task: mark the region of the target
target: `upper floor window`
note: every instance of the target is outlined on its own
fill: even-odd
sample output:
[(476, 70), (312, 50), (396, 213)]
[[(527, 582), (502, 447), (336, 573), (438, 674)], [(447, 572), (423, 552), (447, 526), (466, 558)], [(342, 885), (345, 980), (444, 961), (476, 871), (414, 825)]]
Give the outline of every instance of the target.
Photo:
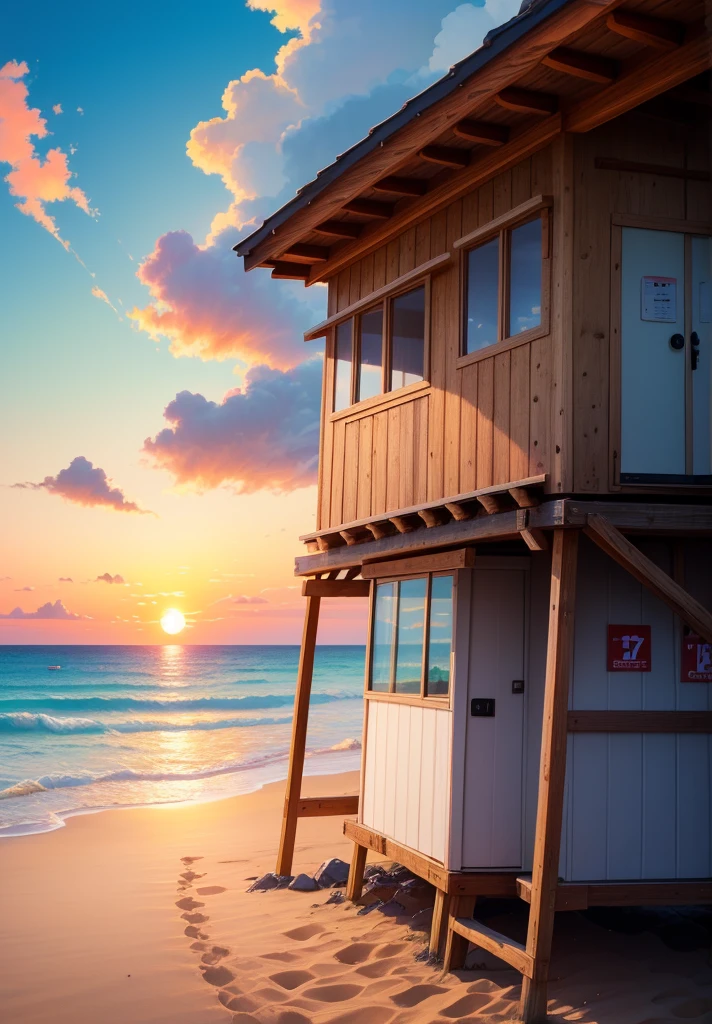
[(466, 276), (464, 354), (469, 354), (542, 325), (543, 228), (541, 216), (514, 227), (502, 229), (499, 234), (468, 252), (466, 256)]
[(426, 287), (422, 285), (405, 293), (386, 300), (380, 304), (336, 326), (335, 357), (334, 412), (339, 411), (355, 403), (424, 379), (425, 374), (426, 304)]
[(453, 575), (429, 575), (378, 584), (375, 593), (369, 688), (373, 692), (445, 697), (449, 693), (453, 622)]

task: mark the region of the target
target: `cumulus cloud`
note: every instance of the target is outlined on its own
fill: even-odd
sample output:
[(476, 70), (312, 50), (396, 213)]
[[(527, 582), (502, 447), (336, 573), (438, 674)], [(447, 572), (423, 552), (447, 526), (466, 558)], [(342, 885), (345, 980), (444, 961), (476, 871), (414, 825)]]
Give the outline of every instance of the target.
[(53, 105), (52, 110), (55, 115), (59, 115), (63, 113), (63, 109), (61, 103), (56, 103), (58, 104)]
[(32, 592), (36, 589), (35, 588), (34, 586), (26, 586), (19, 588), (15, 588), (15, 592)]
[(48, 476), (38, 483), (27, 482), (12, 485), (17, 488), (43, 489), (74, 503), (85, 506), (102, 506), (112, 508), (117, 511), (147, 514), (147, 510), (142, 509), (134, 502), (127, 500), (120, 488), (112, 486), (104, 470), (95, 466), (83, 456), (74, 458), (67, 468), (63, 469), (54, 477)]
[(170, 425), (145, 442), (144, 450), (158, 466), (171, 472), (178, 483), (191, 483), (203, 488), (212, 488), (224, 483), (236, 484), (241, 492), (252, 492), (264, 488), (285, 492), (312, 484), (316, 479), (321, 378), (321, 360), (313, 359), (285, 372), (262, 366), (248, 370), (244, 389), (233, 389), (218, 403), (207, 400), (204, 396), (183, 390), (163, 411)]
[(58, 582), (73, 583), (73, 579), (68, 577), (60, 577)]
[(297, 298), (296, 288), (274, 289), (274, 282), (263, 274), (256, 274), (254, 280), (244, 275), (232, 249), (239, 236), (235, 229), (227, 229), (213, 246), (199, 247), (186, 231), (167, 233), (159, 239), (153, 252), (142, 264), (138, 272), (139, 279), (148, 287), (154, 301), (144, 309), (134, 309), (127, 315), (154, 339), (168, 338), (173, 355), (219, 359), (234, 358), (286, 368), (304, 359), (305, 351), (301, 336), (315, 318), (314, 308)]
[(110, 584), (117, 584), (122, 585), (126, 583), (124, 579), (120, 574), (113, 575), (107, 572), (98, 576), (97, 576), (94, 582), (104, 582)]
[(463, 3), (443, 18), (441, 31), (435, 36), (433, 52), (428, 61), (427, 68), (428, 72), (441, 74), (447, 72), (452, 65), (463, 59), (481, 45), (486, 34), (492, 29), (504, 23), (517, 14), (521, 0), (487, 0), (484, 4)]
[(26, 62), (8, 61), (0, 70), (0, 162), (11, 165), (11, 171), (5, 178), (11, 194), (18, 198), (17, 207), (21, 212), (33, 218), (68, 249), (70, 244), (61, 237), (55, 220), (47, 211), (47, 204), (68, 200), (89, 215), (93, 214), (86, 195), (80, 188), (70, 185), (72, 174), (69, 168), (67, 155), (58, 147), (50, 149), (43, 158), (36, 150), (33, 139), (44, 139), (48, 134), (46, 123), (39, 110), (28, 105), (28, 89), (23, 79), (30, 73)]
[(34, 612), (26, 612), (18, 606), (8, 613), (0, 614), (0, 619), (34, 619), (57, 620), (79, 620), (85, 617), (68, 610), (60, 599), (54, 602), (47, 602), (41, 606)]

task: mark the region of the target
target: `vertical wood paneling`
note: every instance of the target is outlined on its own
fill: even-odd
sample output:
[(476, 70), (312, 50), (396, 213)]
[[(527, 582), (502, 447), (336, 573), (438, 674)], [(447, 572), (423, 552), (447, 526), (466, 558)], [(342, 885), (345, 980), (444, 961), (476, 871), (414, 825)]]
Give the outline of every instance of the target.
[[(445, 343), (448, 313), (445, 274), (439, 274), (433, 279), (431, 289), (431, 322), (430, 377), (433, 390), (429, 407), (429, 426), (428, 433), (429, 455), (427, 490), (428, 501), (443, 496), (445, 387), (446, 383), (446, 352)], [(433, 257), (447, 251), (447, 211), (440, 211), (431, 220), (431, 253)]]
[(336, 280), (337, 300), (337, 312), (345, 308), (349, 305), (350, 297), (350, 278), (351, 280), (350, 270), (347, 268), (339, 273)]
[(528, 475), (529, 451), (530, 404), (529, 396), (530, 380), (530, 358), (531, 346), (523, 345), (512, 350), (511, 355), (510, 443), (509, 480), (523, 479)]
[(402, 406), (397, 406), (388, 410), (387, 414), (388, 420), (388, 444), (386, 494), (386, 510), (393, 510), (399, 507), (400, 492), (401, 450), (401, 426)]
[(401, 708), (398, 717), (397, 731), (398, 757), (394, 785), (396, 796), (393, 838), (405, 844), (407, 835), (407, 823), (408, 801), (402, 797), (408, 792), (410, 782), (408, 771), (410, 760), (410, 708)]
[(398, 237), (387, 244), (386, 251), (386, 283), (389, 283), (397, 278), (400, 272), (400, 243)]
[(386, 259), (387, 255), (386, 246), (383, 246), (374, 252), (374, 269), (373, 282), (374, 290), (384, 286), (386, 282)]
[(419, 808), (418, 849), (431, 856), (433, 841), (434, 819), (434, 782), (436, 751), (436, 722), (435, 713), (423, 709), (422, 716), (422, 729), (421, 752), (418, 769), (419, 775)]
[(493, 180), (493, 186), (494, 190), (493, 195), (493, 208), (494, 216), (496, 217), (508, 212), (513, 207), (512, 198), (512, 170), (507, 170), (496, 176)]
[(494, 425), (494, 359), (487, 359), (478, 362), (478, 390), (476, 447), (477, 455), (477, 488), (490, 486), (493, 482), (493, 447)]
[(376, 414), (373, 418), (372, 476), (372, 514), (377, 514), (386, 511), (388, 452), (388, 413), (384, 411)]
[(460, 376), (461, 393), (460, 398), (460, 466), (459, 470), (460, 484), (460, 493), (476, 489), (477, 401), (478, 370), (479, 364), (475, 363), (464, 367)]
[(357, 520), (371, 516), (373, 439), (373, 417), (364, 417), (357, 422), (359, 429), (359, 440), (358, 451), (359, 455), (358, 470), (357, 505), (356, 516)]
[(510, 442), (509, 437), (510, 429), (511, 365), (511, 352), (507, 351), (495, 357), (494, 362), (494, 426), (493, 449), (493, 484), (502, 483), (511, 479), (509, 467)]
[(528, 476), (538, 475), (545, 472), (549, 464), (550, 380), (549, 339), (539, 339), (530, 345), (530, 390), (529, 461)]
[(373, 253), (364, 257), (361, 261), (361, 296), (365, 296), (371, 293), (374, 289), (374, 264), (375, 258)]
[(511, 206), (515, 207), (529, 199), (531, 196), (531, 162), (529, 158), (512, 167), (511, 172)]
[(445, 712), (439, 712), (435, 714), (436, 724), (436, 751), (434, 773), (434, 800), (432, 858), (444, 862), (448, 843), (447, 831), (449, 818), (448, 795), (450, 791), (450, 775), (452, 768), (452, 714)]
[(365, 712), (367, 716), (365, 744), (365, 750), (363, 754), (363, 804), (359, 809), (359, 822), (373, 825), (375, 818), (375, 808), (376, 768), (375, 761), (377, 745), (377, 715), (379, 706), (377, 702), (366, 703)]
[[(443, 496), (460, 493), (462, 489), (459, 485), (460, 441), (460, 381), (456, 363), (460, 353), (460, 342), (461, 322), (459, 296), (460, 284), (459, 268), (455, 265), (444, 273), (444, 300), (446, 304), (445, 332), (444, 336), (446, 368), (444, 426), (445, 455), (443, 477)], [(447, 245), (450, 250), (453, 242), (462, 235), (462, 200), (450, 205), (447, 212)]]
[(333, 444), (332, 464), (333, 468), (331, 483), (330, 525), (337, 525), (345, 521), (342, 515), (343, 508), (344, 466), (345, 422), (341, 420), (337, 420), (332, 424)]
[(412, 227), (404, 232), (400, 237), (399, 275), (401, 275), (415, 268), (416, 264), (416, 228)]
[(361, 260), (350, 267), (349, 303), (350, 304), (357, 301), (361, 296)]
[(404, 710), (410, 717), (410, 739), (408, 759), (408, 778), (415, 781), (416, 785), (411, 789), (410, 784), (404, 797), (407, 803), (405, 844), (417, 850), (419, 840), (420, 796), (419, 782), (420, 778), (420, 765), (422, 750), (423, 722), (423, 708), (405, 705)]
[(429, 399), (425, 397), (413, 402), (414, 418), (413, 426), (414, 436), (414, 471), (413, 488), (414, 504), (420, 504), (427, 500), (428, 446)]
[(385, 729), (381, 739), (385, 747), (385, 772), (383, 780), (384, 800), (384, 813), (381, 831), (390, 836), (394, 836), (396, 808), (398, 797), (395, 784), (398, 769), (399, 751), (398, 705), (385, 703), (380, 706), (385, 714)]
[(359, 421), (345, 423), (344, 453), (344, 478), (343, 493), (342, 522), (350, 522), (356, 519), (358, 487), (359, 465), (359, 440), (360, 426)]
[(403, 508), (415, 505), (414, 490), (414, 462), (416, 450), (414, 431), (415, 402), (408, 402), (399, 407), (400, 413), (400, 467), (399, 496), (398, 507)]

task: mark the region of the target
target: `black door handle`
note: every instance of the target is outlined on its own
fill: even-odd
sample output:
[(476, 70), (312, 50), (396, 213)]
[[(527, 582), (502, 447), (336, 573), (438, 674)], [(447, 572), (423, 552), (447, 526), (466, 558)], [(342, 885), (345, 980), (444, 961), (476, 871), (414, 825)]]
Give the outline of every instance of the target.
[(684, 336), (679, 333), (674, 333), (670, 338), (670, 343), (671, 347), (675, 350), (679, 350), (684, 348), (685, 342)]
[(690, 336), (691, 348), (691, 368), (693, 371), (698, 368), (700, 356), (700, 340), (697, 332), (693, 331)]

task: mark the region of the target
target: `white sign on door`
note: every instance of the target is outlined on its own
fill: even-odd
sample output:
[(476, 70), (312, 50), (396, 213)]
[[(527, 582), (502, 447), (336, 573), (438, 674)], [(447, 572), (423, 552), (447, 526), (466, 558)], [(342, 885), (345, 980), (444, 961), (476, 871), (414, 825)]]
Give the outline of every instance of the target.
[(675, 323), (677, 319), (676, 306), (676, 278), (655, 276), (644, 276), (641, 280), (641, 320), (647, 321)]

